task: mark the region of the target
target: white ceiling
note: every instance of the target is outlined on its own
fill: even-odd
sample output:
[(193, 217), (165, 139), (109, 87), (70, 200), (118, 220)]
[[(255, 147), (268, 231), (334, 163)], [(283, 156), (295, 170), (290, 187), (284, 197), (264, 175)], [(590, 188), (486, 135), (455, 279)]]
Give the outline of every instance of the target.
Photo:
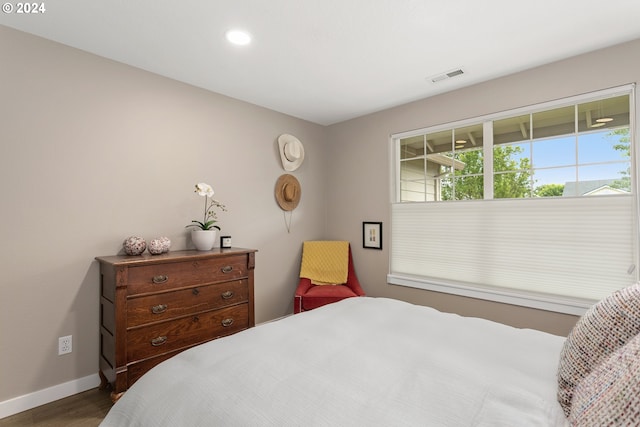
[[(47, 11), (37, 14), (1, 13), (0, 23), (152, 72), (316, 123), (327, 125), (600, 48), (640, 38), (640, 0), (610, 0), (598, 3), (585, 0), (202, 0), (41, 0)], [(245, 47), (230, 46), (223, 35), (230, 28), (244, 28), (254, 36), (252, 44)], [(433, 84), (429, 77), (462, 67), (465, 74)]]

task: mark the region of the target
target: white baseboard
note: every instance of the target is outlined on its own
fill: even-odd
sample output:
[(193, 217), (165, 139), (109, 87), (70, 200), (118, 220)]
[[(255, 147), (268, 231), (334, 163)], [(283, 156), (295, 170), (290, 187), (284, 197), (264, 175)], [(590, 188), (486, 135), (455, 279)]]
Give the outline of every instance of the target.
[(0, 419), (49, 403), (60, 399), (98, 387), (100, 383), (100, 379), (98, 373), (64, 383), (31, 393), (4, 401), (0, 402)]

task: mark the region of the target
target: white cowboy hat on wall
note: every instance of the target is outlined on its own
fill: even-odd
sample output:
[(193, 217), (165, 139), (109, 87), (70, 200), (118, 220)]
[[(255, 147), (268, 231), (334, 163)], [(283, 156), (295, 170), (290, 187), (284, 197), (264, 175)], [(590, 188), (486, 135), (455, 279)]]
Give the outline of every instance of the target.
[(294, 171), (299, 168), (304, 160), (304, 148), (299, 139), (292, 135), (287, 134), (283, 134), (278, 137), (279, 150), (283, 168), (287, 171)]

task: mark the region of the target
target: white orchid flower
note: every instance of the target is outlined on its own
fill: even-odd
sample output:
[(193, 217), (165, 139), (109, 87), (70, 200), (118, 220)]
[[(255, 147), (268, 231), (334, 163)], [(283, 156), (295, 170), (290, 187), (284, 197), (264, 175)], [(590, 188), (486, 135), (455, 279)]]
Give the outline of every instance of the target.
[(196, 192), (201, 196), (211, 197), (214, 195), (214, 191), (212, 187), (208, 184), (204, 183), (199, 183), (195, 185), (195, 192)]

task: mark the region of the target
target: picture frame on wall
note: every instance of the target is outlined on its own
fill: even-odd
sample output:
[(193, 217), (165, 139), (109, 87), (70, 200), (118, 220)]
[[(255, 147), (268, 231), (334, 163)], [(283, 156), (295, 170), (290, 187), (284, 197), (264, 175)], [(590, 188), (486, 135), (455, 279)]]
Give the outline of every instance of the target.
[(363, 222), (363, 248), (375, 249), (382, 250), (382, 222)]

